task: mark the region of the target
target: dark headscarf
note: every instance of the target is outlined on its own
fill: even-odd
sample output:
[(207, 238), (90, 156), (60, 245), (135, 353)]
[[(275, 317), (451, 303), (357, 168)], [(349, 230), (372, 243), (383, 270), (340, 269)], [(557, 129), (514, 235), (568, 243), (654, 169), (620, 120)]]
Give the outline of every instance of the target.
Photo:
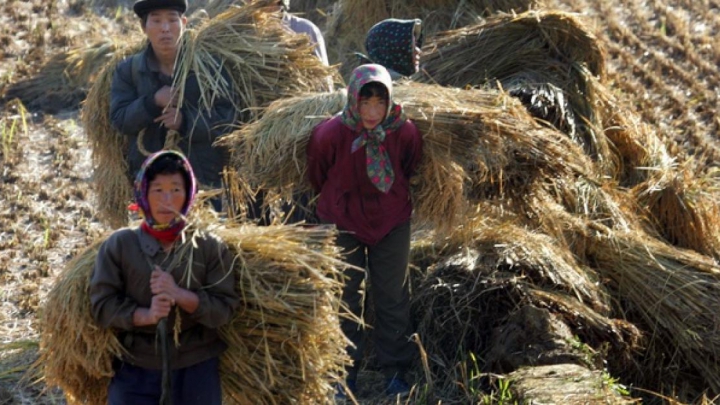
[(368, 32), (366, 39), (365, 47), (368, 53), (368, 59), (375, 63), (380, 64), (404, 76), (409, 76), (416, 73), (414, 54), (415, 47), (421, 48), (423, 39), (421, 31), (422, 23), (420, 19), (405, 20), (397, 19), (386, 19), (374, 25)]

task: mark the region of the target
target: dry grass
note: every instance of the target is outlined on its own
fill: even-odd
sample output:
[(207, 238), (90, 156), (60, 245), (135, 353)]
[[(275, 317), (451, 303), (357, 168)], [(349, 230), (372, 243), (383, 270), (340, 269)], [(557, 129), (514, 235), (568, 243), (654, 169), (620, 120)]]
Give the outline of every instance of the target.
[[(308, 91), (322, 91), (327, 89), (328, 77), (333, 78), (336, 74), (334, 68), (323, 66), (312, 51), (313, 45), (306, 35), (299, 35), (289, 31), (283, 26), (279, 14), (266, 13), (263, 9), (276, 3), (271, 0), (258, 0), (241, 7), (232, 7), (218, 16), (204, 22), (196, 28), (188, 29), (183, 39), (183, 56), (178, 65), (175, 83), (184, 83), (191, 70), (197, 76), (202, 95), (199, 105), (201, 109), (210, 109), (213, 100), (218, 97), (237, 100), (236, 107), (240, 110), (249, 109), (253, 116), (260, 113), (259, 109), (280, 98)], [(220, 74), (223, 69), (229, 71), (234, 83), (226, 83)], [(177, 86), (180, 106), (183, 99), (183, 86)]]
[(133, 46), (118, 47), (112, 58), (99, 74), (89, 92), (82, 111), (82, 121), (91, 147), (94, 172), (94, 178), (97, 203), (97, 211), (101, 220), (113, 228), (118, 228), (126, 225), (128, 220), (127, 206), (132, 198), (132, 192), (125, 155), (128, 149), (127, 138), (113, 127), (110, 118), (110, 91), (113, 75), (116, 67), (124, 58), (137, 52), (144, 48), (145, 43), (139, 43)]
[(343, 76), (347, 74), (358, 64), (353, 52), (365, 52), (364, 45), (367, 31), (375, 24), (387, 18), (413, 19), (420, 18), (423, 22), (425, 36), (429, 37), (438, 32), (476, 23), (482, 18), (500, 11), (512, 12), (510, 11), (522, 12), (537, 4), (536, 0), (476, 0), (461, 2), (451, 2), (439, 0), (393, 1), (382, 1), (340, 0), (335, 5), (328, 20), (326, 32), (328, 53), (332, 63), (341, 63)]
[(650, 226), (669, 243), (680, 248), (690, 249), (711, 257), (720, 258), (720, 208), (718, 204), (718, 191), (716, 179), (709, 176), (697, 175), (691, 171), (690, 164), (670, 170), (654, 172), (646, 182), (640, 184), (633, 189), (633, 193), (638, 202), (648, 210)]
[[(195, 222), (185, 245), (179, 247), (181, 254), (192, 254), (192, 237), (210, 230), (225, 241), (235, 255), (234, 270), (242, 304), (229, 324), (221, 328), (221, 335), (230, 348), (220, 357), (224, 396), (233, 403), (274, 404), (296, 403), (313, 404), (326, 403), (332, 396), (332, 382), (342, 379), (347, 358), (345, 351), (346, 341), (339, 328), (341, 263), (334, 243), (335, 229), (327, 227), (308, 228), (284, 226), (260, 227), (249, 225), (207, 223), (207, 219)], [(98, 328), (91, 317), (88, 293), (88, 286), (100, 240), (71, 261), (48, 296), (41, 322), (41, 352), (36, 367), (39, 376), (44, 376), (48, 385), (61, 387), (70, 403), (105, 404), (107, 385), (112, 374), (112, 359), (124, 353), (113, 331)]]
[[(262, 108), (274, 100), (298, 92), (323, 89), (327, 84), (327, 77), (333, 77), (335, 70), (322, 65), (313, 54), (307, 37), (290, 33), (282, 26), (277, 14), (268, 14), (262, 10), (272, 2), (263, 0), (241, 7), (232, 7), (214, 18), (205, 20), (196, 28), (188, 29), (183, 39), (183, 53), (178, 65), (175, 80), (180, 106), (183, 102), (185, 80), (191, 72), (196, 75), (202, 93), (198, 108), (209, 110), (215, 99), (221, 97), (234, 100), (238, 111), (250, 116), (261, 113)], [(113, 128), (109, 115), (109, 95), (114, 69), (126, 56), (140, 51), (146, 45), (139, 43), (116, 50), (113, 58), (101, 73), (91, 89), (83, 110), (83, 121), (92, 145), (98, 201), (98, 211), (101, 219), (114, 228), (127, 224), (127, 205), (132, 197), (131, 185), (127, 178), (127, 165), (121, 152), (127, 150), (126, 137)], [(230, 72), (232, 83), (223, 80), (222, 71)]]
[(124, 349), (112, 331), (98, 327), (92, 317), (88, 292), (89, 283), (101, 241), (97, 241), (69, 262), (49, 293), (39, 321), (40, 339), (40, 354), (33, 370), (39, 378), (43, 378), (48, 386), (57, 386), (62, 389), (69, 404), (87, 404), (100, 405), (107, 403), (107, 386), (113, 374), (112, 363), (114, 357), (121, 357), (124, 353)]

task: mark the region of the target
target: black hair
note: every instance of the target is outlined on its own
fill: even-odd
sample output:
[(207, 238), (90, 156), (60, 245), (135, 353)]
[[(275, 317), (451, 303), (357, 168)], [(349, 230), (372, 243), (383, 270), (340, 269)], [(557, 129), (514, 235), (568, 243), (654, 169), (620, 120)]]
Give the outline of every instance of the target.
[(389, 101), (389, 92), (387, 88), (383, 83), (379, 82), (369, 82), (362, 86), (359, 93), (359, 98), (367, 98), (376, 97)]
[(190, 192), (189, 188), (191, 184), (191, 180), (182, 160), (177, 156), (173, 154), (166, 154), (159, 157), (155, 160), (147, 167), (145, 176), (148, 185), (159, 175), (172, 175), (178, 173), (182, 175), (186, 192)]

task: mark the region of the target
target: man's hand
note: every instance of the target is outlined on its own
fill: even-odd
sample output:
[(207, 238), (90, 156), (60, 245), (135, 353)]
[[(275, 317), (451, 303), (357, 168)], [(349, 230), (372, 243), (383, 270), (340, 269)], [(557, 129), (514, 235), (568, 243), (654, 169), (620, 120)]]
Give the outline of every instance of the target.
[(177, 102), (174, 96), (174, 92), (172, 87), (166, 85), (161, 88), (155, 93), (154, 98), (155, 104), (160, 107), (164, 109), (168, 107), (175, 107)]
[(171, 107), (166, 109), (163, 113), (154, 120), (155, 124), (159, 122), (160, 124), (168, 129), (175, 130), (179, 130), (181, 126), (183, 118), (182, 113), (176, 108)]

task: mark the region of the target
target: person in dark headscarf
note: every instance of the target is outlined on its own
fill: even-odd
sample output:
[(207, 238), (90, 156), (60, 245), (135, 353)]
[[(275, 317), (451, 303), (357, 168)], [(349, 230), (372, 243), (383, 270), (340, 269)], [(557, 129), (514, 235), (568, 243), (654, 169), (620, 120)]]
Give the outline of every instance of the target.
[[(222, 401), (218, 357), (227, 347), (218, 334), (218, 328), (230, 321), (239, 302), (232, 270), (233, 256), (223, 242), (208, 234), (185, 235), (185, 217), (191, 208), (197, 191), (195, 176), (188, 160), (177, 151), (160, 151), (148, 157), (139, 170), (135, 183), (135, 198), (144, 222), (138, 227), (121, 229), (114, 232), (100, 247), (90, 283), (90, 297), (92, 316), (100, 326), (117, 331), (118, 337), (127, 354), (115, 359), (113, 376), (108, 387), (108, 404), (113, 405), (157, 405), (165, 394), (176, 404), (220, 405)], [(170, 385), (164, 385), (163, 372), (169, 361)], [(167, 356), (162, 356), (157, 341), (166, 342)], [(179, 325), (180, 330), (176, 346), (172, 325)], [(164, 330), (157, 325), (165, 318), (169, 327)], [(164, 336), (155, 336), (164, 331)]]
[[(361, 286), (366, 274), (358, 269), (368, 269), (375, 306), (376, 319), (373, 332), (377, 360), (386, 378), (386, 393), (393, 396), (409, 394), (405, 373), (415, 355), (415, 345), (409, 340), (413, 331), (409, 311), (409, 292), (406, 275), (409, 257), (412, 205), (410, 195), (410, 177), (414, 174), (422, 153), (422, 138), (414, 123), (405, 118), (401, 105), (392, 102), (392, 81), (387, 69), (378, 64), (361, 65), (353, 71), (349, 82), (347, 103), (342, 112), (315, 127), (307, 148), (308, 179), (319, 196), (316, 213), (321, 222), (335, 224), (340, 232), (336, 242), (343, 250), (343, 260), (356, 267), (346, 269), (343, 300), (349, 310), (360, 319), (363, 312)], [(341, 322), (342, 330), (353, 344), (348, 350), (354, 364), (348, 369), (347, 388), (354, 392), (364, 348), (364, 330), (357, 322), (343, 318)], [(340, 389), (336, 396), (343, 397), (346, 393)]]
[(361, 64), (368, 63), (380, 64), (388, 70), (393, 80), (412, 75), (419, 71), (421, 49), (423, 40), (422, 29), (422, 21), (418, 19), (405, 20), (397, 19), (386, 19), (374, 25), (367, 33), (365, 47), (368, 55), (357, 54)]

